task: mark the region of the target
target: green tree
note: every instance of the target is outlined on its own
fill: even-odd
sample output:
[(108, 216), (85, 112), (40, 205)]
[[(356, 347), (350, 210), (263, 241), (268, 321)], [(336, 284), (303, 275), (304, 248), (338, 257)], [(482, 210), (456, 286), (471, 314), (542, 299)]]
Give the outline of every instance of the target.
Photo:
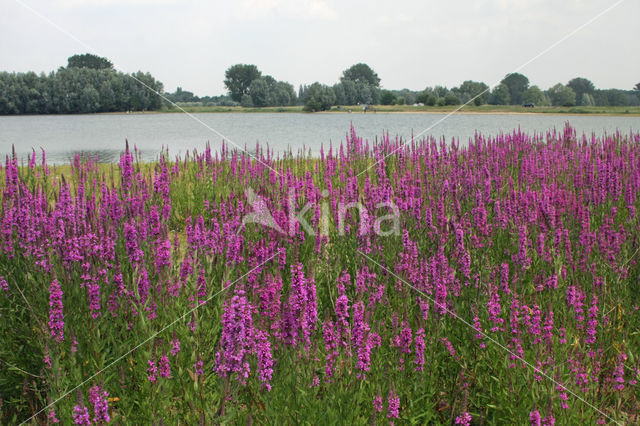
[(85, 53), (87, 54), (75, 55), (68, 58), (68, 68), (79, 68), (102, 69), (113, 69), (113, 64), (107, 58), (101, 57), (89, 53)]
[(431, 90), (433, 94), (436, 98), (444, 98), (450, 91), (450, 90), (443, 86), (436, 85)]
[(503, 84), (508, 88), (510, 97), (510, 104), (514, 105), (518, 105), (522, 104), (522, 98), (523, 94), (529, 86), (529, 79), (525, 76), (519, 73), (510, 73), (505, 76), (501, 82)]
[(180, 87), (177, 87), (176, 91), (171, 94), (167, 94), (166, 97), (173, 102), (199, 102), (199, 97), (195, 96), (193, 92), (184, 90)]
[(358, 93), (355, 81), (349, 80), (340, 81), (344, 90), (345, 100), (345, 104), (350, 105), (354, 105), (358, 104)]
[(241, 107), (250, 108), (254, 106), (253, 104), (252, 97), (248, 94), (244, 94), (241, 99), (240, 102)]
[(249, 86), (248, 93), (251, 98), (252, 102), (252, 106), (259, 107), (263, 107), (268, 105), (268, 100), (270, 89), (269, 84), (265, 78), (261, 77), (252, 81)]
[(327, 110), (331, 108), (331, 106), (335, 104), (336, 98), (335, 94), (332, 88), (321, 84), (319, 82), (315, 82), (307, 88), (305, 95), (304, 106), (304, 110), (311, 112)]
[(477, 106), (488, 103), (490, 95), (488, 86), (482, 82), (476, 82), (471, 80), (467, 80), (462, 83), (459, 88), (452, 89), (452, 90), (462, 103), (466, 103), (473, 99), (473, 103)]
[(608, 105), (613, 106), (628, 106), (630, 102), (629, 101), (629, 97), (625, 91), (618, 89), (608, 89), (604, 90), (608, 103)]
[(523, 103), (528, 104), (532, 104), (538, 106), (543, 106), (547, 104), (546, 98), (544, 92), (537, 86), (535, 85), (528, 88), (523, 94)]
[(293, 86), (289, 83), (282, 81), (278, 81), (274, 88), (275, 105), (280, 106), (295, 105), (296, 101), (296, 93)]
[(447, 94), (444, 98), (444, 101), (445, 105), (458, 105), (461, 103), (458, 97), (452, 93), (449, 93), (451, 94)]
[(494, 105), (508, 105), (510, 102), (510, 93), (509, 89), (506, 84), (501, 83), (493, 88), (490, 99), (490, 103)]
[[(417, 102), (416, 98), (417, 98), (418, 93), (415, 92), (405, 88), (404, 89), (398, 90), (393, 91), (393, 92), (396, 97), (397, 98), (402, 97), (405, 99), (406, 103), (407, 104), (411, 105), (416, 103)], [(381, 92), (380, 95), (381, 97)]]
[(380, 102), (382, 105), (392, 105), (394, 104), (396, 100), (396, 95), (395, 97), (394, 93), (389, 90), (383, 90), (382, 93), (381, 97)]
[(362, 104), (376, 104), (372, 90), (376, 88), (364, 82), (356, 82), (357, 99), (357, 103)]
[(341, 81), (348, 80), (352, 81), (356, 83), (363, 82), (361, 83), (366, 83), (375, 87), (379, 87), (380, 79), (376, 73), (366, 64), (362, 63), (358, 63), (343, 71), (343, 76), (341, 77)]
[(232, 99), (239, 103), (244, 95), (249, 93), (249, 87), (253, 81), (261, 77), (261, 73), (255, 65), (241, 64), (237, 64), (232, 66), (225, 71), (225, 78), (224, 83)]
[(432, 106), (436, 104), (437, 99), (433, 92), (433, 88), (432, 90), (429, 86), (427, 88), (418, 94), (415, 101), (423, 104), (427, 106)]
[(593, 83), (589, 80), (585, 78), (580, 77), (576, 77), (571, 80), (566, 85), (571, 88), (575, 92), (577, 101), (578, 100), (580, 105), (582, 105), (583, 94), (593, 95), (595, 91), (595, 87)]
[(559, 83), (549, 89), (549, 96), (553, 106), (576, 106), (576, 95), (572, 88)]
[(343, 83), (337, 83), (332, 86), (332, 88), (336, 97), (336, 105), (347, 105), (344, 87)]
[(584, 106), (594, 106), (595, 104), (594, 96), (588, 93), (583, 93), (581, 97), (579, 105)]

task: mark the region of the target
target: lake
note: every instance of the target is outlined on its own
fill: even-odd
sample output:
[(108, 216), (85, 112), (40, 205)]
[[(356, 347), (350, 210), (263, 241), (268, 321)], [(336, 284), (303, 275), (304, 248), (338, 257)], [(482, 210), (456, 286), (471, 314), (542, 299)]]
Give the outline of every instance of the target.
[[(146, 114), (59, 115), (39, 116), (0, 116), (0, 155), (10, 154), (12, 144), (23, 161), (33, 148), (39, 153), (41, 148), (46, 151), (48, 163), (68, 163), (76, 153), (86, 153), (97, 156), (100, 162), (115, 162), (124, 149), (126, 140), (140, 151), (142, 160), (154, 160), (163, 147), (168, 147), (171, 156), (184, 154), (194, 148), (201, 152), (209, 141), (213, 150), (220, 148), (223, 139), (253, 151), (257, 142), (269, 145), (276, 153), (286, 151), (289, 147), (295, 152), (304, 147), (317, 155), (322, 143), (327, 149), (330, 142), (337, 146), (344, 141), (352, 123), (358, 135), (372, 141), (386, 132), (406, 138), (422, 132), (444, 118), (446, 114), (395, 113), (357, 113), (316, 114), (292, 113), (216, 113), (187, 115), (178, 113)], [(488, 136), (520, 128), (524, 131), (541, 133), (554, 128), (561, 130), (567, 120), (580, 133), (591, 133), (640, 131), (640, 117), (584, 115), (580, 116), (537, 114), (454, 114), (423, 135), (432, 135), (437, 138), (446, 137), (447, 141), (456, 138), (463, 144), (478, 131)]]

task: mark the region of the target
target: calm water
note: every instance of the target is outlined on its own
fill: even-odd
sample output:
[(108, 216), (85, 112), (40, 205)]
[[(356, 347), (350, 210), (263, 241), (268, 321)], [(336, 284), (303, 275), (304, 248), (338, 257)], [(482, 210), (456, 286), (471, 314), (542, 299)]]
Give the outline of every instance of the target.
[[(223, 134), (225, 139), (243, 147), (254, 148), (256, 143), (267, 144), (278, 153), (291, 149), (295, 152), (304, 147), (317, 154), (322, 143), (327, 147), (330, 141), (335, 145), (343, 142), (352, 122), (359, 135), (371, 141), (388, 131), (392, 136), (398, 135), (406, 138), (421, 132), (443, 118), (444, 114), (361, 114), (302, 114), (298, 113), (252, 114), (225, 113), (211, 114), (194, 114), (201, 123), (184, 114), (167, 114), (134, 114), (0, 117), (0, 153), (3, 157), (11, 152), (12, 144), (22, 159), (34, 148), (37, 152), (44, 148), (49, 163), (66, 163), (77, 153), (83, 152), (98, 156), (99, 161), (108, 162), (117, 161), (127, 139), (141, 151), (143, 160), (154, 160), (163, 147), (168, 147), (171, 155), (184, 155), (187, 150), (203, 150), (208, 141), (214, 150), (220, 147), (223, 137), (206, 127), (202, 123)], [(555, 127), (560, 130), (568, 120), (579, 132), (591, 133), (640, 131), (640, 117), (571, 116), (551, 115), (491, 115), (455, 114), (424, 134), (436, 137), (457, 138), (464, 144), (476, 131), (489, 135), (510, 131), (518, 127), (529, 132), (544, 132)]]

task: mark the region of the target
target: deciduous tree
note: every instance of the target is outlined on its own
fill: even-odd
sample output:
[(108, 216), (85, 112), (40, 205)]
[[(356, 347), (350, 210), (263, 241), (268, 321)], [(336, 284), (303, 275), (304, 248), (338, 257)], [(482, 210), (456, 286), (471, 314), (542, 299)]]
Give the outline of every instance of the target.
[(103, 69), (113, 69), (113, 64), (107, 58), (101, 57), (88, 53), (84, 54), (80, 54), (74, 55), (68, 58), (68, 68), (80, 68)]
[(510, 98), (510, 104), (515, 105), (522, 104), (522, 98), (523, 94), (529, 86), (529, 79), (525, 76), (519, 73), (510, 73), (505, 76), (501, 82), (503, 84), (507, 87), (509, 92)]
[(255, 65), (241, 64), (236, 64), (226, 70), (224, 83), (231, 97), (235, 101), (240, 102), (244, 94), (249, 94), (249, 87), (253, 81), (261, 77), (261, 73)]

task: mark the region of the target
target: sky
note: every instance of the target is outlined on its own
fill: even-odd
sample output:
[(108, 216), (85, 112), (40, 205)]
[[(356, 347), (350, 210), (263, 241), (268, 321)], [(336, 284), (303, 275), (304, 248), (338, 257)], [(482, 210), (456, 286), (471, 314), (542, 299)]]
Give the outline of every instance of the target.
[(625, 0), (572, 35), (571, 33), (620, 0), (459, 0), (449, 1), (417, 0), (248, 0), (202, 1), (180, 0), (0, 0), (0, 70), (14, 72), (49, 72), (66, 65), (68, 56), (88, 52), (109, 58), (118, 70), (126, 72), (145, 71), (164, 83), (165, 91), (172, 92), (179, 86), (200, 96), (225, 94), (224, 71), (235, 63), (255, 64), (263, 73), (296, 86), (317, 81), (331, 85), (338, 81), (343, 71), (353, 64), (364, 62), (376, 71), (384, 88), (420, 90), (433, 85), (456, 86), (466, 80), (482, 81), (494, 87), (508, 72), (519, 71), (542, 90), (579, 76), (588, 78), (599, 88), (632, 89), (640, 80), (640, 59), (637, 43), (640, 38), (640, 0)]

